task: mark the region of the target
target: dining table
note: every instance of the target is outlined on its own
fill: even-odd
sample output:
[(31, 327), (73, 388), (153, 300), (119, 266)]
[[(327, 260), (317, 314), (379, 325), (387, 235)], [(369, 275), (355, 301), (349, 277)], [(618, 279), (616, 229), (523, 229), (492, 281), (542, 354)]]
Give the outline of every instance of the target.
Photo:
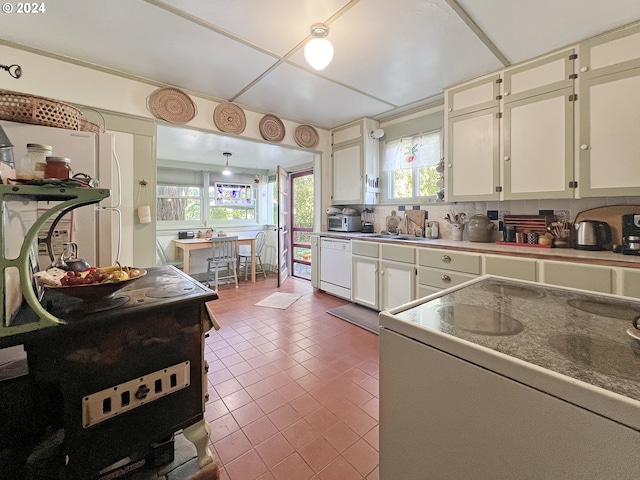
[[(174, 239), (175, 257), (177, 260), (182, 256), (184, 265), (183, 268), (184, 273), (189, 274), (189, 263), (191, 251), (200, 249), (211, 248), (212, 243), (210, 238), (194, 238), (192, 239)], [(238, 236), (238, 245), (249, 245), (251, 252), (251, 281), (255, 284), (256, 278), (256, 236)]]

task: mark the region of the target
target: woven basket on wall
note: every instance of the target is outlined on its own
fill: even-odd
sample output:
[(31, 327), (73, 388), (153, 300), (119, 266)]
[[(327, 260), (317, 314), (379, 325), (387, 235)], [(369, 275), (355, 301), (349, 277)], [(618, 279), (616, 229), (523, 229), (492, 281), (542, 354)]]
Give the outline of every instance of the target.
[(104, 133), (105, 130), (103, 126), (92, 122), (87, 119), (83, 116), (79, 120), (79, 131), (85, 131), (93, 133)]
[(56, 100), (38, 96), (5, 90), (0, 90), (0, 119), (10, 121), (40, 125), (75, 130), (79, 130), (80, 117), (83, 115), (79, 109), (71, 105)]

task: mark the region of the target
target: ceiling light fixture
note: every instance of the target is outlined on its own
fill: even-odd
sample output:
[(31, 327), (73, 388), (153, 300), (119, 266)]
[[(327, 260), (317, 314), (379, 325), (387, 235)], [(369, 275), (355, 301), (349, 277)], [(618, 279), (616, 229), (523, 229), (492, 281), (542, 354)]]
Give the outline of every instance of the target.
[(325, 25), (321, 23), (312, 24), (310, 31), (313, 38), (305, 45), (304, 54), (306, 60), (314, 70), (323, 70), (332, 60), (334, 51), (333, 46), (326, 38), (329, 32), (329, 28)]
[(226, 158), (226, 166), (224, 170), (222, 172), (223, 175), (227, 176), (231, 174), (231, 172), (228, 165), (229, 163), (229, 157), (233, 154), (229, 152), (224, 152), (223, 154)]

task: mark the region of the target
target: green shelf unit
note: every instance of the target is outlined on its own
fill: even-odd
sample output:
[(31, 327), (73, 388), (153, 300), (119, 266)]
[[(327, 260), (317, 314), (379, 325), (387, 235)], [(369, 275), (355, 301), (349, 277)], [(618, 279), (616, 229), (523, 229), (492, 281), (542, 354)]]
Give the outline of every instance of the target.
[[(30, 254), (33, 246), (38, 244), (38, 234), (48, 220), (54, 218), (52, 230), (62, 217), (72, 210), (83, 206), (95, 204), (110, 196), (110, 190), (101, 188), (87, 188), (75, 186), (47, 185), (42, 186), (24, 185), (0, 185), (0, 312), (2, 320), (0, 324), (0, 338), (21, 334), (53, 326), (66, 324), (64, 320), (50, 314), (42, 305), (32, 286), (32, 272), (30, 262)], [(11, 201), (35, 201), (42, 202), (49, 201), (58, 202), (37, 218), (26, 234), (17, 258), (6, 258), (6, 236), (16, 233), (5, 231), (5, 220), (7, 213), (7, 203)], [(7, 318), (5, 289), (7, 277), (5, 271), (9, 268), (17, 268), (20, 282), (20, 288), (24, 300), (39, 317), (38, 321), (21, 324), (11, 324), (11, 319)], [(51, 231), (44, 241), (51, 256)]]

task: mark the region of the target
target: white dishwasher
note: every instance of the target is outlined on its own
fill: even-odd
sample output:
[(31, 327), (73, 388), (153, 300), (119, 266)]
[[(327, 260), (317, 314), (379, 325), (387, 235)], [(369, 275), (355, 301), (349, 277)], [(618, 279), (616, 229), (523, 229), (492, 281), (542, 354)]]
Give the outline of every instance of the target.
[(328, 293), (350, 300), (351, 298), (351, 240), (321, 237), (320, 262), (320, 289)]

